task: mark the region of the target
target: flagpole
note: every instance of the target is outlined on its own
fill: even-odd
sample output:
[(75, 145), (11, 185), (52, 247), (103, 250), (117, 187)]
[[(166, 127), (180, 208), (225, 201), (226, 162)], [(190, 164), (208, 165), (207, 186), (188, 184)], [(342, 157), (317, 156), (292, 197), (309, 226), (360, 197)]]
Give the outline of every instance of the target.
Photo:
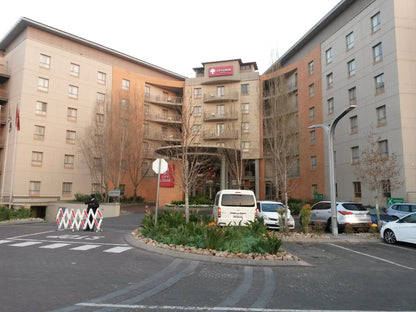
[(10, 114), (10, 106), (8, 109), (8, 124), (7, 122), (8, 127), (5, 145), (6, 145), (5, 150), (5, 154), (2, 173), (2, 180), (1, 199), (2, 204), (4, 200), (4, 199), (5, 177), (6, 173), (5, 171), (7, 166), (8, 152), (8, 143), (11, 130), (12, 122), (12, 120)]

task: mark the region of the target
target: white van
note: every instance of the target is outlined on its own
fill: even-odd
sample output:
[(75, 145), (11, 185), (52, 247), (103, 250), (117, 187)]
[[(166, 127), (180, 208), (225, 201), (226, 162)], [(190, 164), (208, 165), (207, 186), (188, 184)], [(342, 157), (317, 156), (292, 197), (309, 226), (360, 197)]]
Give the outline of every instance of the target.
[(246, 225), (250, 221), (255, 221), (257, 211), (256, 204), (256, 198), (254, 192), (249, 190), (220, 190), (216, 195), (213, 207), (213, 217), (215, 218), (217, 225), (221, 226), (232, 225)]

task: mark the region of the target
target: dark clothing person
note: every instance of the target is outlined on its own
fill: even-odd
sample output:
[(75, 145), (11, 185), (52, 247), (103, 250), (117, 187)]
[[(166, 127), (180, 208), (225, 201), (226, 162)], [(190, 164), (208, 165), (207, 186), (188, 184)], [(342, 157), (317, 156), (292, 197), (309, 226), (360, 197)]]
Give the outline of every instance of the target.
[[(95, 198), (95, 194), (91, 194), (90, 199), (85, 202), (86, 205), (88, 205), (87, 210), (87, 215), (92, 210), (95, 216), (96, 211), (99, 206), (99, 203), (97, 199)], [(93, 231), (94, 227), (94, 224), (91, 229), (89, 226), (89, 224), (85, 230), (92, 231)], [(94, 219), (93, 216), (90, 216), (89, 219), (90, 223), (92, 223)]]

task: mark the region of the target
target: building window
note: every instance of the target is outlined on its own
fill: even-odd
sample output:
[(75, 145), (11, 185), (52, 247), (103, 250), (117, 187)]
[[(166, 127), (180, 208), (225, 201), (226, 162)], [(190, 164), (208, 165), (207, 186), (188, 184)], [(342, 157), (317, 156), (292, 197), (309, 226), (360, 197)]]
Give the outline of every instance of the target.
[(80, 69), (80, 65), (73, 63), (71, 63), (70, 66), (70, 73), (72, 76), (79, 77)]
[(106, 82), (106, 73), (98, 71), (97, 74), (97, 82), (101, 84), (105, 84)]
[(48, 68), (48, 69), (50, 68), (51, 58), (50, 56), (44, 54), (40, 54), (40, 66), (44, 68)]
[(242, 152), (249, 152), (250, 146), (250, 142), (246, 141), (243, 141), (242, 144), (241, 149), (242, 147)]
[(377, 124), (378, 126), (385, 125), (387, 121), (386, 118), (386, 106), (384, 105), (376, 108), (377, 118)]
[(351, 163), (354, 164), (358, 164), (360, 160), (359, 153), (359, 147), (357, 146), (351, 148)]
[(194, 91), (194, 97), (195, 99), (199, 99), (202, 98), (202, 89), (200, 88), (195, 88)]
[(380, 41), (380, 43), (374, 46), (373, 49), (373, 59), (375, 63), (381, 61), (383, 58), (382, 44)]
[(97, 104), (104, 104), (105, 102), (105, 94), (103, 93), (97, 92), (96, 99)]
[(129, 106), (129, 100), (127, 99), (121, 99), (121, 104), (120, 102), (121, 107), (123, 110), (127, 110)]
[(225, 87), (223, 86), (218, 86), (217, 89), (217, 96), (219, 97), (223, 97), (225, 94)]
[(46, 116), (47, 108), (47, 104), (46, 102), (38, 101), (36, 103), (36, 109), (35, 107), (36, 115), (39, 115)]
[(40, 195), (41, 183), (40, 181), (30, 181), (29, 190), (29, 195), (36, 196)]
[(242, 114), (249, 114), (249, 103), (243, 103), (241, 104)]
[(317, 169), (317, 157), (315, 156), (311, 156), (311, 169)]
[(318, 194), (318, 188), (317, 184), (312, 184), (311, 191), (312, 189), (312, 196), (315, 196), (313, 195)]
[(77, 119), (77, 109), (68, 107), (67, 112), (67, 120), (72, 121), (76, 121)]
[(310, 84), (312, 85), (309, 85), (309, 97), (313, 97), (314, 95), (314, 84)]
[(64, 159), (64, 168), (69, 169), (73, 169), (74, 167), (74, 155), (71, 155), (65, 154)]
[(101, 170), (102, 168), (102, 159), (98, 157), (95, 157), (93, 160), (93, 168), (96, 169)]
[(43, 126), (35, 125), (34, 139), (37, 140), (42, 140), (43, 142), (45, 135), (45, 127)]
[(334, 112), (334, 98), (332, 97), (333, 98), (329, 98), (327, 101), (328, 114), (333, 114)]
[(145, 96), (148, 97), (150, 96), (150, 87), (149, 86), (145, 86)]
[(32, 158), (31, 165), (33, 166), (40, 167), (42, 166), (43, 158), (43, 152), (33, 151), (32, 152)]
[(381, 183), (383, 194), (384, 197), (391, 197), (391, 187), (390, 180), (382, 180)]
[(353, 134), (358, 132), (358, 119), (357, 115), (350, 117), (350, 133)]
[(312, 75), (314, 71), (314, 62), (312, 61), (308, 63), (308, 71), (309, 75)]
[(249, 84), (242, 84), (241, 87), (241, 94), (249, 94)]
[(222, 104), (218, 105), (216, 107), (216, 113), (217, 117), (223, 117), (225, 114), (225, 106)]
[(373, 33), (377, 31), (381, 28), (380, 16), (380, 12), (377, 13), (371, 17), (371, 23), (372, 31)]
[(346, 46), (347, 50), (351, 50), (349, 49), (353, 48), (354, 44), (354, 33), (352, 32), (350, 33), (346, 36)]
[(224, 133), (225, 129), (225, 124), (223, 123), (218, 123), (216, 126), (216, 132), (217, 136), (221, 136)]
[(328, 48), (330, 49), (327, 49), (325, 53), (326, 57), (326, 64), (330, 64), (332, 61), (333, 56), (332, 49), (333, 48)]
[(327, 80), (327, 88), (331, 88), (333, 85), (333, 73), (330, 73), (326, 76)]
[(122, 89), (128, 91), (130, 90), (130, 81), (126, 79), (122, 79)]
[(311, 107), (309, 110), (309, 116), (311, 121), (315, 120), (315, 107)]
[(38, 78), (38, 85), (37, 89), (40, 91), (48, 92), (49, 84), (49, 80), (45, 78), (39, 77)]
[(62, 187), (62, 196), (68, 196), (72, 195), (72, 182), (63, 182)]
[(389, 157), (388, 146), (388, 141), (386, 140), (383, 140), (379, 141), (379, 148), (380, 154), (382, 159), (387, 159)]
[(144, 115), (149, 115), (150, 109), (149, 105), (148, 104), (144, 104)]
[(356, 87), (353, 87), (348, 90), (349, 101), (349, 105), (355, 105), (357, 103), (356, 94)]
[(201, 134), (201, 126), (199, 123), (198, 125), (194, 125), (193, 128), (193, 133), (197, 135)]
[(96, 115), (96, 124), (103, 124), (104, 122), (104, 114), (98, 113)]
[(242, 132), (244, 133), (248, 133), (249, 131), (249, 122), (242, 122)]
[(375, 77), (374, 76), (375, 82), (375, 88), (376, 94), (383, 93), (384, 91), (384, 74), (381, 74)]
[(354, 196), (356, 198), (361, 198), (362, 194), (361, 196), (361, 182), (355, 181), (357, 182), (353, 182)]
[(315, 130), (311, 130), (310, 133), (310, 142), (311, 144), (315, 144), (316, 140), (316, 134)]
[(76, 86), (70, 85), (69, 87), (68, 96), (71, 98), (77, 99), (78, 97), (78, 87)]
[(200, 106), (195, 106), (194, 109), (194, 116), (201, 116), (202, 114), (202, 107)]
[(355, 75), (356, 69), (355, 59), (352, 60), (347, 63), (348, 67), (348, 76), (350, 77), (354, 75)]
[(69, 144), (75, 144), (76, 136), (76, 131), (68, 130), (66, 132), (66, 143)]

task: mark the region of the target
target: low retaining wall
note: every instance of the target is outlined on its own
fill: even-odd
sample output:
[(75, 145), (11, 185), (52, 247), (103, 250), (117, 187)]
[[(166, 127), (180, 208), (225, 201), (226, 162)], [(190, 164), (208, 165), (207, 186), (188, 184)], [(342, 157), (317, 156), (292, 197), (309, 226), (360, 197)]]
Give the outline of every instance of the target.
[[(75, 203), (58, 202), (54, 203), (50, 203), (47, 207), (46, 211), (45, 220), (49, 222), (56, 222), (56, 217), (58, 212), (60, 208), (65, 208), (68, 210), (74, 209), (75, 210), (79, 209), (81, 211), (87, 208), (87, 205), (80, 203)], [(120, 215), (120, 203), (111, 203), (101, 204), (99, 208), (104, 218), (112, 217), (116, 217)]]

